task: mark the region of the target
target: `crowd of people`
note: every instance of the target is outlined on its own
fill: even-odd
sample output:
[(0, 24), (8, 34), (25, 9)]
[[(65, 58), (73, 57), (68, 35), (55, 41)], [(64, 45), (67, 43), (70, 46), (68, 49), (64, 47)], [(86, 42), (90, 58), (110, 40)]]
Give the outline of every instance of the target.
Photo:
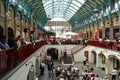
[[(111, 79), (108, 78), (106, 74), (104, 77), (100, 77), (100, 75), (96, 74), (93, 66), (91, 66), (88, 64), (87, 64), (88, 62), (87, 57), (84, 57), (83, 60), (83, 66), (77, 67), (79, 66), (75, 65), (66, 66), (58, 64), (59, 65), (54, 65), (54, 63), (50, 54), (47, 54), (44, 62), (43, 60), (40, 65), (41, 73), (42, 77), (44, 74), (44, 70), (47, 65), (48, 75), (48, 79), (51, 78), (53, 79), (51, 80), (115, 80), (120, 79), (120, 70), (117, 71), (116, 69), (113, 69), (111, 75)], [(118, 79), (117, 77), (118, 75)]]
[(14, 34), (10, 34), (8, 37), (8, 38), (4, 35), (0, 35), (0, 50), (3, 50), (11, 48), (19, 48), (20, 46), (28, 44), (33, 42), (32, 40), (31, 42), (24, 39), (20, 36), (16, 36), (18, 37), (16, 39)]

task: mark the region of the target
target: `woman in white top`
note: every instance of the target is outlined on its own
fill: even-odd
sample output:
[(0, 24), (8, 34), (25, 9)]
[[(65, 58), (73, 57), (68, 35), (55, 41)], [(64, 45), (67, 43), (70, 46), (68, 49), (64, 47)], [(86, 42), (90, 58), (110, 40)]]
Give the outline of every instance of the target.
[(112, 71), (112, 80), (116, 80), (117, 72), (116, 68), (115, 67)]

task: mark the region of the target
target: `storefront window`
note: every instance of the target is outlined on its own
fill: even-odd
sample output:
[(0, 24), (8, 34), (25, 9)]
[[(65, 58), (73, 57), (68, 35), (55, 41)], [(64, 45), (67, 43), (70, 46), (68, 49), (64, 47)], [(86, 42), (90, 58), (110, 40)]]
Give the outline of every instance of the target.
[(102, 29), (99, 29), (99, 38), (102, 38)]
[(107, 28), (105, 30), (105, 38), (109, 39), (110, 34), (110, 30), (111, 29)]
[(116, 40), (118, 40), (120, 38), (119, 34), (120, 36), (120, 26), (116, 26), (114, 27), (113, 28), (113, 36), (115, 37), (112, 37)]

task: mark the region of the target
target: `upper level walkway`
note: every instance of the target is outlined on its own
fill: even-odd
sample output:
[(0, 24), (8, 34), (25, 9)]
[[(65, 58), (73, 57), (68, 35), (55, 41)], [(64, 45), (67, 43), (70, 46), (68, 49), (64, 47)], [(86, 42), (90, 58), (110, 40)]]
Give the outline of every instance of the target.
[[(47, 44), (46, 41), (42, 41), (34, 43), (33, 43), (26, 45), (22, 46), (19, 48), (14, 48), (6, 50), (4, 50), (0, 51), (0, 78), (1, 78), (6, 75), (18, 66), (24, 61), (28, 58), (36, 51), (42, 47), (42, 46)], [(90, 43), (88, 42), (90, 45), (96, 46), (101, 47), (99, 46), (97, 46), (99, 45), (95, 42)], [(36, 56), (40, 57), (40, 54), (36, 55)], [(111, 51), (111, 48), (105, 47), (106, 48), (110, 49)], [(104, 46), (100, 46), (102, 47), (104, 47)], [(44, 51), (43, 48), (42, 51)]]

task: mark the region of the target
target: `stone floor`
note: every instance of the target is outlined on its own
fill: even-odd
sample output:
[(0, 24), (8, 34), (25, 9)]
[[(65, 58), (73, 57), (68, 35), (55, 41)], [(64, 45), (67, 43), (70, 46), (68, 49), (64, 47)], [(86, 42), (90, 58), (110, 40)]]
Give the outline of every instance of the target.
[[(94, 69), (94, 71), (97, 76), (98, 74), (100, 78), (104, 78), (104, 76), (106, 76), (110, 79), (108, 80), (111, 80), (111, 75), (106, 75), (104, 70), (103, 72), (101, 68), (98, 68), (94, 66), (96, 65), (92, 64), (88, 65), (91, 67), (91, 66), (95, 68)], [(46, 66), (44, 73), (44, 75), (43, 76), (39, 76), (38, 79), (39, 80), (52, 80), (52, 79), (48, 77), (48, 73), (47, 68)], [(81, 72), (83, 64), (81, 63), (75, 63), (74, 65), (78, 66), (78, 67)], [(63, 65), (58, 61), (54, 61), (54, 66), (59, 65)], [(67, 65), (64, 66), (67, 67)], [(120, 79), (115, 79), (118, 80)], [(77, 79), (76, 78), (76, 80), (77, 80)]]

